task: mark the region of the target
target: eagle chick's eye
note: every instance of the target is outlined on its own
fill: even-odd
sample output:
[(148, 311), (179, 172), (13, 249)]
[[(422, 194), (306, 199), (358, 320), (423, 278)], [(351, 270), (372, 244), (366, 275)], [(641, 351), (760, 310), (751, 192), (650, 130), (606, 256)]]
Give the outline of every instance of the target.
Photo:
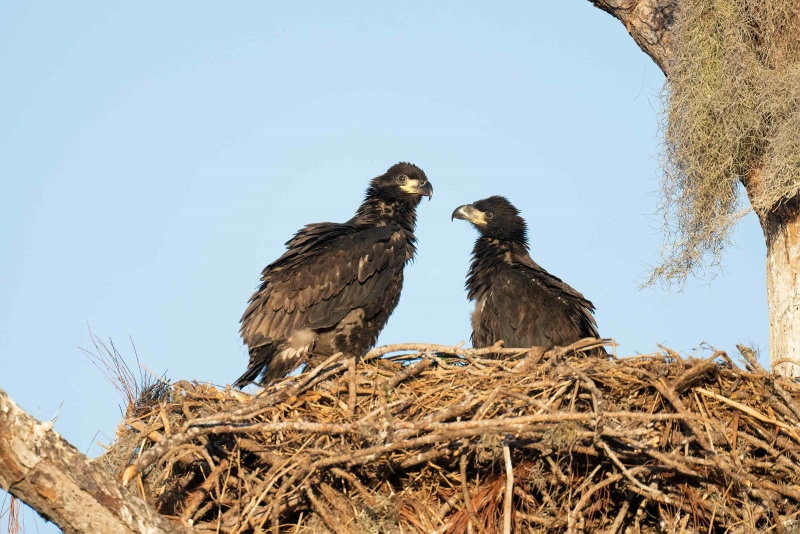
[(489, 220), (493, 219), (494, 215), (493, 212), (489, 211), (490, 212), (486, 212), (485, 217), (488, 221)]
[(401, 175), (397, 177), (397, 183), (401, 185), (406, 183), (408, 179), (406, 175)]

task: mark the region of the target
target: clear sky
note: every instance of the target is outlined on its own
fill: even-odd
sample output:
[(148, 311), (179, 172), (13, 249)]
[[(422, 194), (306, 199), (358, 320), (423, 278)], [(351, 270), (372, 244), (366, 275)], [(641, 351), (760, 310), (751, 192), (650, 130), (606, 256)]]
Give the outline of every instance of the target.
[(87, 327), (131, 356), (130, 337), (145, 365), (172, 378), (229, 383), (244, 371), (248, 357), (238, 337), (238, 321), (263, 267), (282, 253), (284, 242), (305, 223), (350, 219), (369, 180), (402, 159), (423, 167), (435, 188), (434, 199), (419, 206), (418, 259), (408, 268), (401, 301), (378, 343), (413, 341), (453, 344), (469, 339), (469, 305), (463, 287), (475, 230), (449, 217), (455, 206), (502, 193), (521, 209), (529, 224), (532, 258), (593, 300), (601, 333), (618, 341), (620, 354), (655, 351), (659, 343), (690, 355), (704, 341), (735, 354), (735, 343), (752, 342), (768, 352), (763, 237), (753, 214), (744, 219), (727, 254), (724, 273), (711, 282), (691, 279), (682, 292), (637, 288), (660, 251), (657, 114), (663, 77), (657, 66), (639, 50), (620, 23), (583, 0), (539, 2), (378, 3), (296, 2), (277, 7), (269, 2), (16, 2), (0, 0), (0, 386), (27, 411), (49, 420), (62, 405), (55, 429), (82, 450), (100, 454), (96, 441), (110, 442), (120, 415), (117, 393), (77, 347), (90, 345)]

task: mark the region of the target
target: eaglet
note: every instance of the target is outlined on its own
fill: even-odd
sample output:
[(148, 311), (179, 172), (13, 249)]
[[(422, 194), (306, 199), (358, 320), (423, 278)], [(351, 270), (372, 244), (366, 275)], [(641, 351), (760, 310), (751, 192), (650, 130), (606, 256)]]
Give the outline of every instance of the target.
[(541, 346), (546, 350), (556, 346), (564, 346), (586, 337), (599, 337), (593, 313), (594, 305), (580, 293), (533, 261), (529, 254), (526, 224), (516, 208), (503, 196), (494, 196), (456, 208), (451, 217), (465, 220), (473, 224), (480, 234), (474, 245), (471, 264), (466, 283), (469, 299), (476, 302), (472, 318), (472, 345), (477, 348), (488, 347), (501, 340), (506, 347), (522, 347)]
[(403, 268), (415, 255), (416, 210), (422, 196), (432, 197), (433, 189), (424, 172), (412, 163), (399, 163), (371, 181), (364, 199), (353, 218), (344, 223), (319, 223), (306, 226), (286, 243), (287, 251), (263, 270), (260, 284), (252, 296), (241, 320), (241, 337), (250, 350), (248, 370), (233, 384), (240, 387), (252, 382), (266, 384), (287, 374), (301, 364), (340, 352), (350, 356), (360, 357), (376, 343), (378, 336), (398, 303), (403, 283)]

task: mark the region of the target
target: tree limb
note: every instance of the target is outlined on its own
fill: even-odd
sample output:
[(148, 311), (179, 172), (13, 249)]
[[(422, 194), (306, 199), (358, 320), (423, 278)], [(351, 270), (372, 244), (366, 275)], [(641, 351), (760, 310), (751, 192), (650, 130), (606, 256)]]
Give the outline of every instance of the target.
[(0, 487), (26, 503), (48, 520), (53, 522), (66, 533), (95, 533), (100, 532), (156, 534), (189, 531), (160, 516), (139, 497), (126, 490), (108, 473), (104, 472), (54, 431), (50, 421), (40, 422), (28, 414), (12, 401), (5, 391), (0, 389)]
[(677, 8), (678, 0), (590, 0), (594, 6), (612, 15), (623, 23), (631, 36), (643, 51), (650, 56), (666, 75), (674, 55), (673, 50), (674, 43), (673, 34), (674, 15)]

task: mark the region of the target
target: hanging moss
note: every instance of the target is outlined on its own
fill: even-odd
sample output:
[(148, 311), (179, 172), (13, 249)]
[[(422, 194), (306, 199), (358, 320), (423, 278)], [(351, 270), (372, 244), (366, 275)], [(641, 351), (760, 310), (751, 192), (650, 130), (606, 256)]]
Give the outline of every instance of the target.
[(659, 266), (654, 269), (649, 282), (682, 283), (689, 274), (697, 274), (705, 267), (718, 268), (722, 251), (729, 244), (732, 228), (744, 212), (738, 184), (749, 181), (748, 192), (753, 208), (762, 215), (800, 192), (800, 5), (794, 0), (681, 0), (675, 24), (676, 50), (662, 97), (662, 130), (663, 134), (662, 175), (665, 246)]

